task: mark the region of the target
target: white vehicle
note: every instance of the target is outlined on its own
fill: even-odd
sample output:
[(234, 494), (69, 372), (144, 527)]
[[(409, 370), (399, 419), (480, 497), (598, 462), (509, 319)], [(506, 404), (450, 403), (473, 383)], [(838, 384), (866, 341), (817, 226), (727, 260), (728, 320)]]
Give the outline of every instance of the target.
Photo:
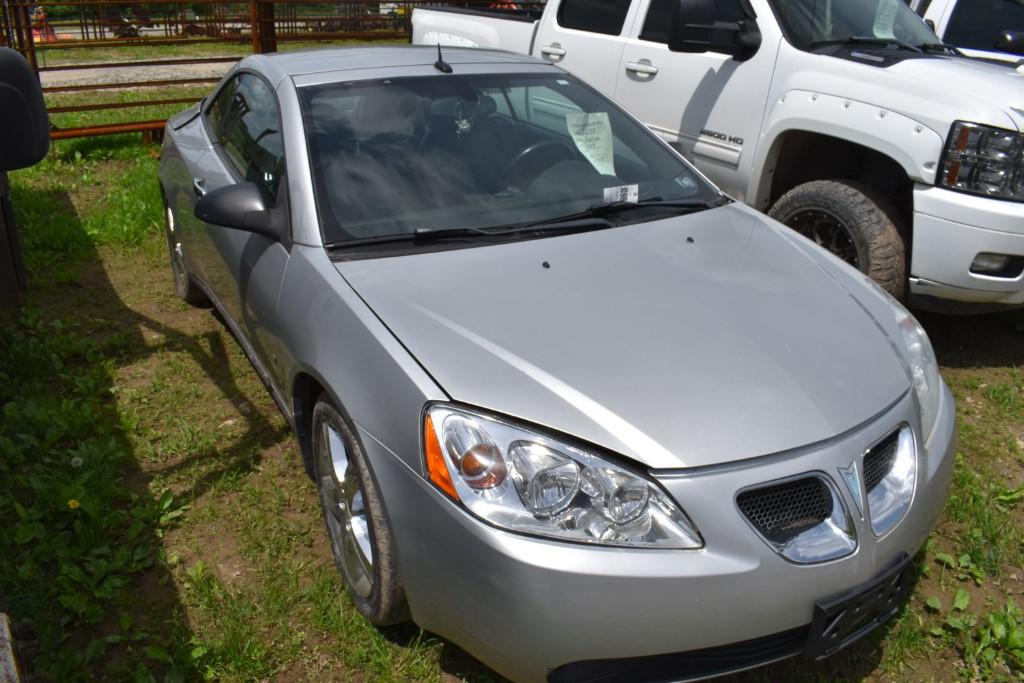
[(911, 6), (936, 32), (944, 41), (955, 46), (968, 56), (1016, 64), (1024, 64), (1024, 0), (912, 0)]
[[(969, 303), (969, 311), (1024, 303), (1024, 72), (953, 55), (903, 0), (549, 0), (539, 16), (524, 12), (416, 8), (413, 14), (413, 43), (488, 47), (527, 53), (558, 64), (613, 97), (685, 155), (724, 190), (806, 235), (868, 274), (898, 298), (910, 294), (918, 305)], [(536, 97), (529, 106), (559, 110), (559, 101)]]

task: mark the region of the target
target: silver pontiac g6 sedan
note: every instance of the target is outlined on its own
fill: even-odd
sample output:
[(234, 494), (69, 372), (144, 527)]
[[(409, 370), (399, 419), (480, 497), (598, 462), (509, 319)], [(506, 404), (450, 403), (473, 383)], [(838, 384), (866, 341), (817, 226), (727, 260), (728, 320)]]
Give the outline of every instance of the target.
[(929, 338), (911, 315), (859, 273), (779, 224), (733, 201), (618, 106), (569, 74), (532, 58), (484, 50), (389, 47), (327, 50), (247, 57), (202, 102), (168, 121), (160, 169), (169, 249), (177, 293), (190, 302), (209, 299), (222, 314), (298, 436), (306, 469), (316, 481), (338, 570), (358, 610), (377, 626), (413, 619), (515, 681), (668, 680), (713, 676), (798, 654), (821, 659), (850, 644), (898, 611), (912, 584), (911, 562), (943, 507), (955, 459), (954, 401), (939, 375)]

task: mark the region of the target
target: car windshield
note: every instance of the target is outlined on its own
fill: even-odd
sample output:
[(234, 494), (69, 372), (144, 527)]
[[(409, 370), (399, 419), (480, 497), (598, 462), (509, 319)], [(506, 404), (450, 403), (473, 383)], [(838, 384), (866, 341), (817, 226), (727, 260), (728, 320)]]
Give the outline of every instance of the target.
[(800, 49), (811, 49), (823, 43), (839, 42), (851, 39), (891, 40), (917, 47), (938, 43), (938, 38), (928, 27), (907, 5), (903, 0), (773, 0), (772, 6), (790, 42)]
[[(566, 74), (532, 75), (487, 74), (416, 77), (307, 86), (300, 93), (314, 185), (325, 245), (441, 230), (501, 230), (548, 221), (619, 201), (712, 203), (722, 195), (648, 131), (597, 92)], [(628, 211), (630, 221), (659, 214), (653, 206)]]

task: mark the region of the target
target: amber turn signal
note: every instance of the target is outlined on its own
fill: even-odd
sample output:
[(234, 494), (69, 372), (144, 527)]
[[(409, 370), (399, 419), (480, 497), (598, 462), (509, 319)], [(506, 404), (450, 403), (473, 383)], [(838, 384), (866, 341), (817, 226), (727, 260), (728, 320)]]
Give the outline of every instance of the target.
[(459, 498), (444, 459), (443, 453), (431, 417), (427, 415), (424, 421), (424, 442), (426, 465), (430, 481), (453, 499), (459, 500)]

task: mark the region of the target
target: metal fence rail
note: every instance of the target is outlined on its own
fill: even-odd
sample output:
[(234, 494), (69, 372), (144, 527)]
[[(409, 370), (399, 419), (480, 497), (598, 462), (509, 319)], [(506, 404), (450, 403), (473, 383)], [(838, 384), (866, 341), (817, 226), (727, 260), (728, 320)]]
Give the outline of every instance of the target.
[[(372, 41), (400, 41), (409, 39), (412, 7), (431, 3), (409, 0), (394, 2), (371, 2), (352, 0), (318, 3), (301, 0), (248, 0), (244, 2), (193, 0), (186, 2), (140, 3), (135, 0), (0, 0), (0, 41), (22, 53), (40, 77), (51, 115), (96, 114), (92, 116), (78, 116), (74, 126), (54, 127), (51, 137), (57, 139), (129, 132), (159, 135), (165, 120), (153, 115), (154, 109), (187, 104), (196, 101), (195, 87), (216, 82), (227, 67), (246, 54), (273, 52), (282, 47), (347, 40)], [(459, 4), (486, 8), (496, 0), (471, 0)], [(127, 110), (125, 120), (110, 122), (110, 111)], [(111, 94), (132, 90), (132, 96), (111, 98)]]

